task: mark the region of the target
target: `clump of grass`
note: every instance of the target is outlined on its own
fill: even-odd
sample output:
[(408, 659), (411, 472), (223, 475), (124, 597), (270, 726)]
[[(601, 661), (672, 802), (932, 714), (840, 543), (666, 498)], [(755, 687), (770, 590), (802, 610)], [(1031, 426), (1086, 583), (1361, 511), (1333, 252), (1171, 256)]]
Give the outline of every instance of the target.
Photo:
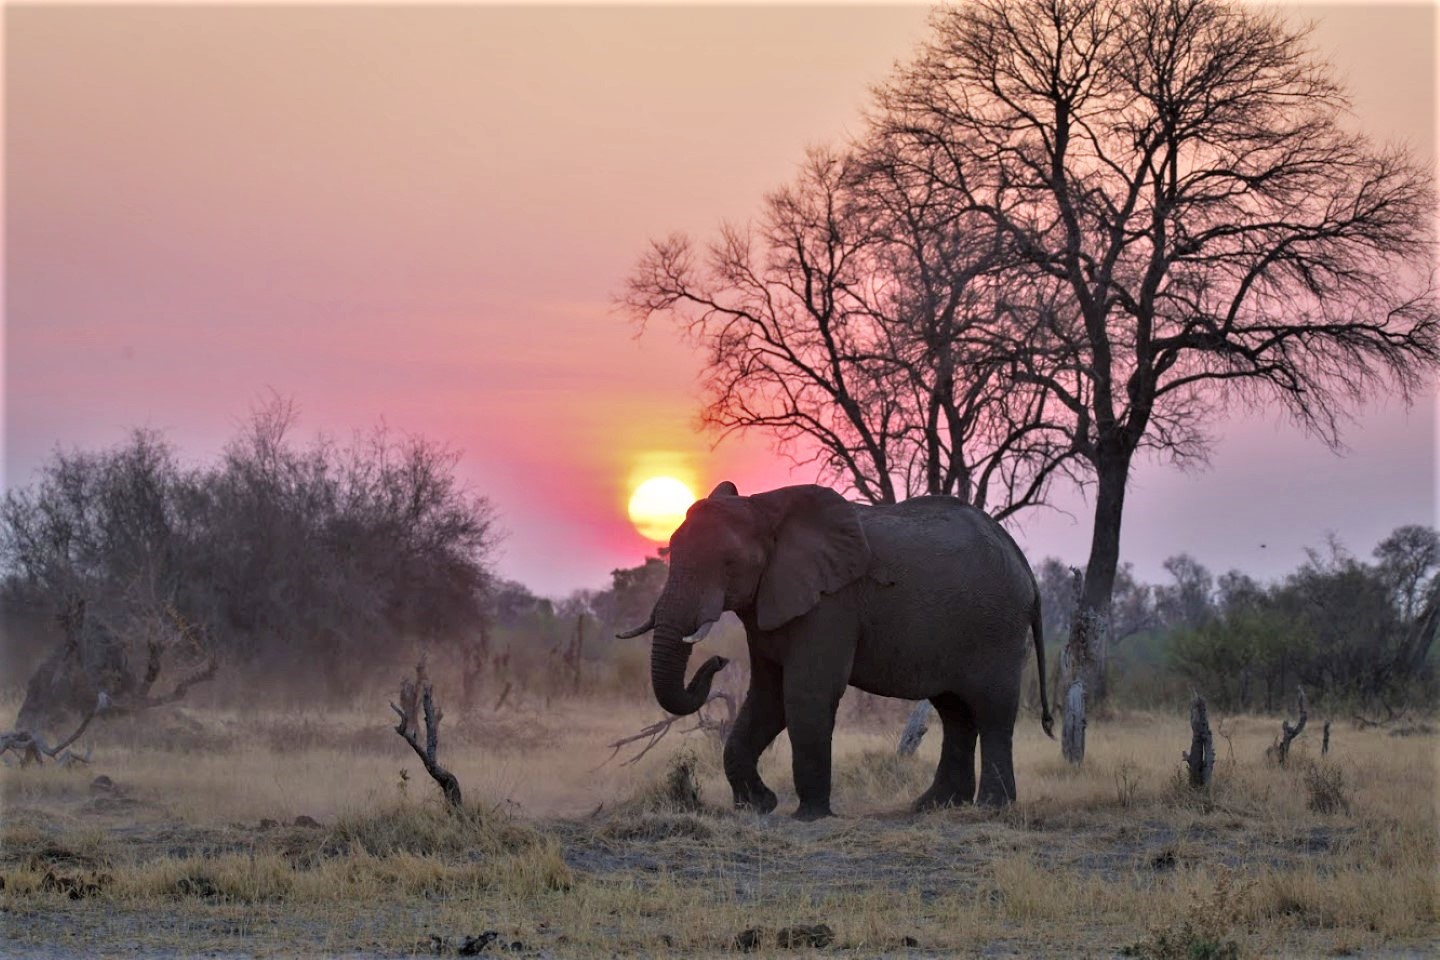
[(698, 840), (708, 840), (715, 836), (715, 829), (701, 817), (689, 812), (676, 813), (649, 811), (641, 811), (633, 816), (623, 816), (613, 820), (602, 829), (601, 834), (607, 838), (626, 841), (654, 841), (675, 838), (686, 838)]
[(900, 757), (893, 749), (868, 749), (837, 764), (834, 779), (836, 792), (854, 802), (896, 801), (909, 802), (924, 791), (933, 772), (933, 763), (911, 756)]
[(1434, 885), (1434, 860), (1416, 855), (1411, 862), (1382, 871), (1359, 865), (1323, 873), (1306, 870), (1267, 870), (1258, 884), (1255, 908), (1256, 915), (1285, 918), (1290, 922), (1310, 929), (1341, 929), (1362, 930), (1388, 937), (1423, 935), (1432, 932), (1440, 912), (1440, 894)]
[(513, 898), (532, 898), (548, 894), (568, 892), (575, 886), (575, 877), (564, 860), (561, 845), (553, 840), (547, 839), (524, 852), (515, 854), (494, 865), (500, 881), (499, 887)]
[(702, 807), (700, 788), (696, 775), (697, 759), (693, 753), (686, 751), (679, 754), (671, 760), (661, 784), (660, 800), (665, 807), (691, 812), (699, 811)]
[(28, 868), (43, 871), (50, 866), (93, 868), (107, 865), (111, 861), (108, 838), (103, 832), (93, 829), (74, 829), (66, 832), (32, 823), (8, 824), (0, 834), (0, 860), (25, 864)]
[(634, 799), (623, 805), (622, 809), (634, 813), (697, 813), (704, 809), (698, 773), (700, 762), (693, 751), (685, 749), (671, 757), (659, 777), (645, 782), (636, 793)]
[(293, 890), (295, 870), (283, 857), (274, 852), (247, 854), (228, 854), (212, 857), (199, 856), (170, 859), (159, 859), (116, 871), (114, 887), (117, 897), (166, 900), (211, 899), (239, 903), (259, 903), (285, 900)]
[[(547, 838), (515, 852), (458, 862), (399, 850), (380, 857), (362, 851), (346, 853), (304, 867), (273, 851), (152, 860), (118, 868), (94, 894), (127, 901), (200, 901), (249, 904), (283, 902), (345, 903), (381, 899), (397, 891), (408, 897), (471, 896), (488, 891), (526, 900), (571, 889), (576, 882), (557, 842)], [(25, 871), (16, 873), (12, 893), (46, 892), (44, 879)]]
[(646, 781), (631, 800), (619, 805), (606, 818), (598, 834), (609, 839), (628, 841), (642, 840), (651, 841), (680, 837), (706, 841), (715, 835), (715, 830), (706, 820), (699, 775), (700, 759), (688, 748), (671, 757), (659, 775)]
[(1308, 764), (1304, 767), (1303, 780), (1307, 794), (1307, 808), (1319, 814), (1350, 813), (1349, 794), (1343, 771), (1338, 764), (1321, 761)]
[(1255, 881), (1238, 881), (1227, 871), (1219, 874), (1210, 892), (1192, 900), (1188, 911), (1177, 921), (1152, 929), (1148, 937), (1121, 949), (1122, 955), (1149, 960), (1240, 960), (1242, 949), (1234, 934), (1251, 911)]
[(341, 816), (330, 830), (328, 841), (342, 851), (362, 852), (381, 857), (401, 853), (425, 856), (450, 854), (507, 853), (539, 843), (539, 834), (531, 827), (520, 824), (500, 811), (468, 806), (457, 810), (434, 803), (401, 802), (375, 811)]

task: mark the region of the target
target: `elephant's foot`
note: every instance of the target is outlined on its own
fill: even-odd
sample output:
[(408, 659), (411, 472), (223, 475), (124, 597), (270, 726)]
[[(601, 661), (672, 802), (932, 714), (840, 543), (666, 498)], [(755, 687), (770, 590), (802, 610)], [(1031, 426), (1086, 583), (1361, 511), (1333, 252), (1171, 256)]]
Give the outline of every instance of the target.
[(976, 801), (979, 805), (993, 807), (1003, 807), (1013, 802), (1014, 798), (1007, 793), (1003, 786), (988, 787), (982, 786)]
[(977, 799), (977, 803), (984, 806), (1001, 807), (1008, 805), (1016, 799), (1014, 780), (1012, 776), (1005, 776), (997, 773), (992, 775), (987, 771), (987, 775), (981, 777)]
[(768, 814), (776, 808), (778, 801), (776, 794), (762, 783), (757, 783), (746, 788), (734, 790), (735, 808), (742, 810), (750, 810), (760, 814)]
[(793, 815), (794, 819), (804, 822), (808, 822), (834, 816), (828, 802), (822, 803), (812, 803), (802, 802)]
[(958, 789), (944, 788), (939, 788), (932, 786), (913, 803), (913, 811), (918, 812), (968, 805), (973, 802), (973, 793), (967, 794)]

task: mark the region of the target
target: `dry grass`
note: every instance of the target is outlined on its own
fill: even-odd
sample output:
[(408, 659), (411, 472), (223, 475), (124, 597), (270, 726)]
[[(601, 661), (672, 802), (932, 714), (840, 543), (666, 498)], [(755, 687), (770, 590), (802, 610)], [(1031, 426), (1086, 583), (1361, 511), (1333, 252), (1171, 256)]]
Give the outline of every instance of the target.
[[(1335, 730), (1330, 757), (1319, 759), (1303, 736), (1283, 769), (1264, 760), (1277, 720), (1227, 718), (1213, 788), (1199, 795), (1184, 785), (1178, 755), (1189, 739), (1184, 717), (1132, 714), (1093, 727), (1085, 766), (1069, 767), (1033, 722), (1023, 723), (1015, 749), (1021, 801), (998, 813), (970, 808), (911, 815), (908, 804), (929, 784), (939, 745), (933, 732), (916, 758), (897, 758), (891, 728), (843, 727), (835, 742), (835, 819), (813, 825), (731, 812), (716, 744), (698, 734), (664, 743), (635, 767), (604, 760), (606, 743), (654, 719), (656, 708), (607, 701), (557, 703), (549, 713), (473, 717), (442, 729), (442, 755), (477, 805), (452, 815), (380, 712), (260, 718), (187, 712), (145, 731), (113, 728), (96, 742), (93, 768), (4, 769), (0, 908), (18, 941), (63, 947), (72, 936), (127, 949), (228, 949), (263, 954), (408, 951), (432, 933), (452, 937), (488, 929), (558, 956), (727, 952), (735, 934), (748, 927), (827, 922), (843, 952), (904, 954), (915, 941), (927, 952), (970, 953), (999, 942), (1016, 954), (1217, 957), (1424, 950), (1437, 934), (1436, 736), (1389, 737), (1384, 730)], [(784, 736), (761, 765), (785, 812), (794, 807)], [(100, 772), (115, 778), (122, 790), (92, 796), (89, 780)]]

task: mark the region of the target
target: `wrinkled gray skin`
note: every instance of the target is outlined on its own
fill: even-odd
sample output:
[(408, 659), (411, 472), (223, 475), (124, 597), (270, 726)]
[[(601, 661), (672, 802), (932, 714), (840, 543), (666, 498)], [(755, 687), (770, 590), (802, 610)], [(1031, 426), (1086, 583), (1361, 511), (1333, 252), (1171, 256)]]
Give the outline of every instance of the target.
[(693, 506), (671, 540), (669, 577), (649, 622), (623, 636), (634, 636), (653, 627), (652, 682), (658, 704), (673, 714), (692, 714), (705, 702), (714, 674), (728, 662), (712, 656), (685, 686), (691, 637), (730, 609), (745, 625), (752, 667), (749, 693), (725, 747), (724, 766), (737, 806), (769, 813), (778, 801), (757, 773), (758, 758), (782, 730), (789, 729), (800, 820), (830, 816), (831, 741), (837, 706), (848, 684), (883, 696), (931, 700), (943, 723), (942, 753), (933, 784), (916, 802), (917, 809), (976, 801), (975, 751), (978, 738), (982, 764), (977, 800), (998, 806), (1016, 798), (1011, 744), (1031, 632), (1041, 674), (1043, 724), (1048, 735), (1052, 722), (1044, 692), (1044, 666), (1038, 590), (1027, 562), (1010, 536), (986, 514), (950, 497), (921, 497), (896, 505), (860, 506), (825, 488), (808, 484), (742, 497), (728, 481)]

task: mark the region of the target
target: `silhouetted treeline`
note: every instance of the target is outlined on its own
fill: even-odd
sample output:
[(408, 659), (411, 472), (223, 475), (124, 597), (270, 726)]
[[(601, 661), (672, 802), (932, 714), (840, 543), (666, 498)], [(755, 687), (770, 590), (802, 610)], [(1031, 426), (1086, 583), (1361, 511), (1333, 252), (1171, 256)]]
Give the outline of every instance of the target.
[(198, 626), (206, 644), (228, 666), (298, 692), (337, 694), (374, 666), (374, 659), (416, 641), (460, 645), (478, 642), (487, 627), (494, 514), (485, 499), (465, 492), (453, 473), (459, 454), (427, 441), (377, 429), (345, 445), (323, 439), (304, 446), (289, 439), (294, 411), (278, 401), (255, 414), (212, 464), (188, 467), (159, 435), (142, 429), (117, 448), (97, 452), (57, 451), (30, 486), (8, 493), (0, 510), (0, 562), (3, 566), (7, 677), (31, 664), (61, 634), (55, 618), (83, 601), (87, 628), (126, 643), (183, 621)]
[[(1440, 623), (1440, 539), (1433, 528), (1409, 524), (1396, 529), (1374, 549), (1371, 563), (1354, 556), (1333, 538), (1323, 550), (1308, 550), (1305, 563), (1277, 583), (1262, 584), (1238, 570), (1216, 577), (1192, 557), (1182, 553), (1165, 562), (1171, 582), (1153, 586), (1137, 582), (1128, 563), (1119, 569), (1113, 605), (1115, 647), (1111, 678), (1117, 700), (1140, 706), (1182, 703), (1194, 688), (1223, 710), (1278, 711), (1292, 705), (1296, 684), (1304, 684), (1312, 700), (1368, 708), (1386, 704), (1434, 702), (1436, 691), (1435, 639)], [(1071, 569), (1052, 557), (1037, 565), (1047, 636), (1051, 643), (1064, 643), (1074, 605)]]

